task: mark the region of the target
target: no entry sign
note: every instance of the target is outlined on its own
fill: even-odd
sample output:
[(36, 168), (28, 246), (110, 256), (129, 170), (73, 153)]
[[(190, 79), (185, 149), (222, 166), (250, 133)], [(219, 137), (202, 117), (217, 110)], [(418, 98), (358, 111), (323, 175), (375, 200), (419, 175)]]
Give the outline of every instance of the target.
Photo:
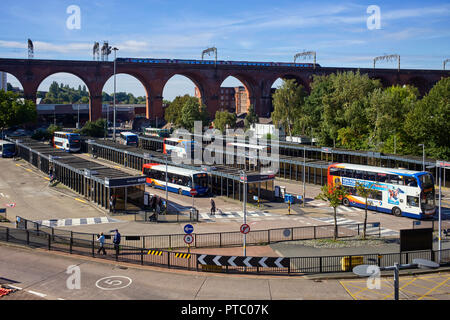
[(248, 234), (250, 230), (250, 226), (247, 224), (242, 224), (240, 228), (240, 232), (244, 234)]

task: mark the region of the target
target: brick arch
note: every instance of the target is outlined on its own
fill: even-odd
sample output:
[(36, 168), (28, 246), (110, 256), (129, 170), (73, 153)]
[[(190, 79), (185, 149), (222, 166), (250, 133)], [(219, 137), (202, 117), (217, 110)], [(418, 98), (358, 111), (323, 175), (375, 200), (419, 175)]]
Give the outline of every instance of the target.
[(199, 91), (202, 101), (204, 104), (204, 99), (206, 95), (206, 80), (201, 74), (197, 74), (192, 72), (174, 72), (169, 74), (165, 77), (166, 78), (161, 80), (162, 86), (162, 90), (164, 90), (165, 86), (166, 86), (168, 81), (177, 75), (186, 77), (187, 78), (194, 83), (194, 84)]
[(11, 75), (15, 77), (20, 84), (22, 88), (22, 90), (24, 90), (24, 86), (23, 79), (21, 79), (20, 75), (17, 75), (13, 73), (15, 72), (10, 72), (10, 70), (6, 70), (0, 69), (0, 72), (3, 72)]
[[(245, 89), (247, 96), (247, 102), (245, 108), (245, 112), (247, 112), (252, 102), (255, 103), (254, 91), (254, 87), (253, 80), (247, 77), (243, 77), (242, 75), (230, 74), (229, 75), (225, 75), (218, 81), (219, 87), (218, 91), (222, 85), (227, 79), (231, 77), (236, 79), (240, 81), (243, 85)], [(236, 109), (235, 112), (239, 114), (239, 110)], [(218, 95), (220, 96), (219, 92)]]

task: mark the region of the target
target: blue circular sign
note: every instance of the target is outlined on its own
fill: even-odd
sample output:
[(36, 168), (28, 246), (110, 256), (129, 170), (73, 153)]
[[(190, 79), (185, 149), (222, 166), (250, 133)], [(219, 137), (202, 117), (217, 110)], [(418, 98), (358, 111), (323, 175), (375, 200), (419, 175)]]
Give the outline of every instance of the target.
[(185, 233), (190, 234), (193, 232), (194, 228), (191, 224), (188, 224), (184, 226), (184, 231)]

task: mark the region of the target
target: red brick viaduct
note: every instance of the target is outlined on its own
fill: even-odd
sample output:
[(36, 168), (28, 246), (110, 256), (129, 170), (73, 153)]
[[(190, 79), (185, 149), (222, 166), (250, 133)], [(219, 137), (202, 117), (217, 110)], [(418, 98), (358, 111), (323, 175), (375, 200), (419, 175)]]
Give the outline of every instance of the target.
[[(183, 75), (190, 79), (200, 90), (203, 102), (212, 116), (220, 109), (219, 93), (222, 82), (229, 76), (235, 77), (243, 83), (249, 93), (250, 101), (255, 107), (257, 114), (261, 116), (268, 116), (271, 106), (271, 87), (278, 78), (287, 79), (293, 78), (308, 89), (313, 75), (325, 75), (338, 72), (355, 71), (359, 70), (363, 74), (368, 74), (369, 78), (379, 79), (384, 86), (410, 84), (418, 87), (421, 94), (425, 94), (440, 78), (450, 76), (450, 71), (438, 70), (389, 69), (320, 67), (312, 68), (261, 66), (205, 65), (165, 64), (117, 62), (116, 67), (116, 74), (127, 74), (133, 76), (139, 80), (145, 88), (147, 97), (146, 114), (147, 118), (151, 119), (163, 117), (162, 97), (165, 84), (173, 75)], [(25, 98), (35, 101), (38, 88), (42, 81), (50, 75), (61, 72), (73, 74), (81, 79), (85, 83), (90, 95), (90, 108), (89, 115), (91, 120), (96, 120), (102, 116), (102, 94), (103, 88), (108, 79), (113, 76), (113, 62), (58, 60), (16, 59), (0, 59), (0, 71), (9, 73), (16, 77), (22, 85)]]

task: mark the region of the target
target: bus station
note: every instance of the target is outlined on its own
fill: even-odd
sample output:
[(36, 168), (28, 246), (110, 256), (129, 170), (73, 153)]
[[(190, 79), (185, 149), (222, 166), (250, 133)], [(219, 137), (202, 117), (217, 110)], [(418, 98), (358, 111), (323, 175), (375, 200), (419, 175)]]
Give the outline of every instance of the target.
[(111, 168), (92, 161), (88, 161), (77, 156), (30, 139), (21, 139), (16, 142), (16, 146), (20, 157), (33, 165), (43, 172), (50, 175), (53, 174), (55, 178), (63, 184), (80, 194), (99, 206), (110, 210), (110, 201), (111, 197), (116, 198), (115, 210), (119, 211), (138, 211), (144, 206), (145, 177), (139, 175), (135, 176), (131, 176), (124, 172), (117, 169)]

